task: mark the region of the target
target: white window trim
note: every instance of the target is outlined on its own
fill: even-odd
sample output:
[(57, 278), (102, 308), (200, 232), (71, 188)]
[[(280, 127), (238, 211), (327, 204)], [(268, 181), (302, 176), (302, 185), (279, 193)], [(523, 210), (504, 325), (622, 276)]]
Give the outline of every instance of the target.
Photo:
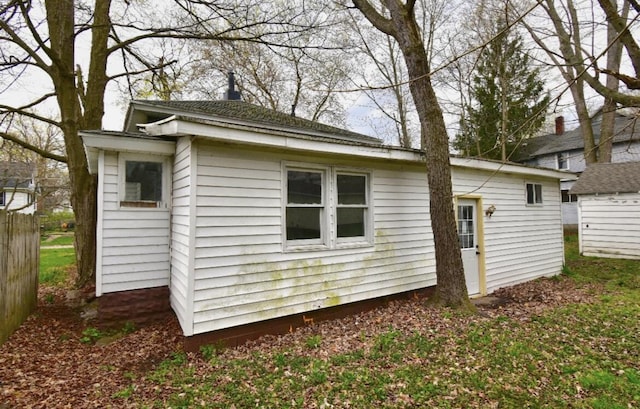
[[(284, 245), (284, 249), (288, 251), (293, 250), (301, 251), (302, 250), (322, 250), (328, 248), (327, 239), (329, 235), (327, 235), (329, 225), (328, 218), (328, 210), (329, 205), (328, 200), (330, 196), (326, 191), (327, 181), (330, 177), (329, 167), (325, 166), (291, 163), (287, 164), (283, 163), (282, 170), (282, 221), (282, 234)], [(321, 206), (309, 205), (308, 207), (316, 208), (320, 206), (320, 228), (321, 230), (319, 239), (291, 240), (286, 240), (286, 213), (288, 206), (288, 170), (314, 172), (318, 172), (322, 174), (322, 185)], [(302, 204), (295, 207), (307, 207)]]
[[(526, 206), (535, 207), (539, 207), (543, 206), (544, 202), (543, 197), (543, 187), (542, 183), (536, 182), (531, 182), (527, 181), (526, 183), (525, 181), (524, 198)], [(534, 201), (534, 203), (529, 203), (528, 201), (528, 197), (527, 186), (529, 185), (533, 185)], [(540, 187), (540, 202), (536, 201), (537, 196), (535, 186), (537, 185), (541, 186)]]
[[(362, 169), (346, 168), (333, 168), (332, 183), (332, 194), (335, 205), (333, 208), (335, 212), (334, 220), (336, 220), (336, 223), (332, 224), (333, 231), (332, 236), (335, 240), (335, 248), (356, 247), (367, 246), (372, 245), (373, 241), (372, 229), (373, 223), (371, 197), (372, 180), (371, 172)], [(366, 206), (345, 205), (339, 206), (338, 202), (337, 175), (344, 175), (365, 176), (365, 196)], [(341, 238), (337, 237), (337, 209), (341, 207), (344, 208), (364, 208), (364, 225), (365, 234), (362, 236), (346, 237)]]
[[(366, 247), (373, 247), (373, 203), (372, 194), (373, 178), (371, 170), (357, 168), (353, 168), (296, 162), (282, 162), (282, 204), (281, 209), (282, 231), (283, 252), (316, 251), (335, 249)], [(286, 240), (286, 212), (288, 204), (287, 196), (288, 182), (287, 170), (310, 171), (319, 171), (323, 173), (322, 197), (323, 205), (321, 212), (321, 238), (306, 240)], [(367, 205), (364, 216), (365, 226), (365, 236), (342, 238), (337, 238), (337, 204), (338, 200), (337, 179), (338, 174), (362, 175), (366, 177), (366, 193)]]
[[(170, 166), (169, 157), (149, 154), (123, 153), (119, 153), (118, 158), (118, 205), (120, 209), (139, 211), (155, 211), (168, 209), (170, 201)], [(126, 161), (158, 162), (162, 164), (162, 199), (156, 207), (140, 207), (121, 205), (125, 200), (126, 172)]]

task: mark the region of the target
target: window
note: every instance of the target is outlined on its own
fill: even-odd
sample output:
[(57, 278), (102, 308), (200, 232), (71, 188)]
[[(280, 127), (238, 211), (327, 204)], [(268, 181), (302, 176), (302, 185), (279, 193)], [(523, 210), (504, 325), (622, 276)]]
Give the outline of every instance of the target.
[(336, 178), (337, 192), (338, 197), (337, 204), (337, 238), (365, 237), (365, 233), (367, 202), (366, 175), (337, 174)]
[(460, 245), (460, 249), (469, 249), (475, 247), (474, 236), (474, 206), (470, 205), (458, 205), (458, 233)]
[(573, 194), (569, 194), (569, 190), (562, 190), (561, 192), (562, 198), (562, 202), (565, 203), (577, 202), (577, 195)]
[(286, 240), (306, 240), (309, 244), (322, 242), (322, 227), (324, 215), (323, 172), (319, 171), (291, 170), (287, 170), (287, 197), (286, 220)]
[(4, 206), (6, 204), (5, 201), (5, 193), (4, 191), (0, 191), (0, 206)]
[(557, 156), (557, 167), (558, 169), (562, 169), (564, 170), (569, 169), (568, 158), (568, 156), (566, 152), (562, 152), (564, 153), (558, 153)]
[(369, 213), (369, 189), (368, 174), (336, 170), (335, 168), (309, 169), (291, 167), (285, 170), (286, 182), (285, 237), (286, 247), (290, 249), (300, 246), (321, 246), (325, 248), (338, 247), (342, 244), (356, 243), (360, 244), (367, 243), (370, 230)]
[(542, 204), (542, 185), (537, 183), (526, 183), (526, 200), (528, 205)]
[(140, 159), (132, 157), (126, 157), (122, 159), (120, 168), (122, 185), (120, 195), (121, 200), (120, 205), (124, 207), (134, 207), (155, 208), (162, 207), (165, 197), (167, 188), (168, 172), (162, 159), (150, 158), (145, 157)]

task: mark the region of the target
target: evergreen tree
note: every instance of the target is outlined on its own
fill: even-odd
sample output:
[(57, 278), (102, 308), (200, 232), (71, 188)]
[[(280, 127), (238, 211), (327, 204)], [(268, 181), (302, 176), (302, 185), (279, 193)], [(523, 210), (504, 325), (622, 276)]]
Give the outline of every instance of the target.
[(474, 101), (471, 106), (467, 106), (460, 122), (460, 130), (452, 146), (465, 156), (469, 156), (495, 159), (508, 160), (521, 144), (522, 139), (532, 136), (540, 129), (544, 122), (549, 97), (544, 91), (544, 84), (539, 68), (532, 67), (530, 56), (524, 51), (522, 40), (519, 34), (503, 33), (504, 23), (497, 23), (495, 32), (498, 33), (483, 51), (479, 59), (471, 91)]

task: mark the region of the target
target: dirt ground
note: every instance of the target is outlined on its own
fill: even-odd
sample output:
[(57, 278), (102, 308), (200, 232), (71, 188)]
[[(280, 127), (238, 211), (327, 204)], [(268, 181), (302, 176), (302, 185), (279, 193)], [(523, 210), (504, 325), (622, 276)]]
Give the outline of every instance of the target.
[[(0, 348), (0, 409), (13, 408), (93, 408), (122, 407), (124, 401), (117, 396), (135, 380), (137, 401), (159, 401), (174, 392), (166, 386), (156, 384), (146, 377), (160, 362), (171, 357), (173, 352), (182, 352), (182, 334), (176, 319), (170, 315), (165, 321), (112, 338), (102, 339), (96, 343), (83, 341), (87, 327), (80, 316), (79, 309), (67, 305), (65, 289), (40, 288), (38, 309)], [(290, 348), (301, 343), (313, 333), (322, 334), (337, 352), (349, 348), (349, 343), (365, 328), (367, 332), (385, 331), (392, 325), (406, 326), (449, 325), (438, 312), (429, 312), (423, 300), (408, 300), (392, 303), (387, 307), (338, 320), (317, 323), (282, 336), (267, 336), (225, 353), (229, 359), (250, 358), (252, 350), (270, 348)], [(568, 303), (589, 302), (594, 291), (576, 287), (571, 280), (561, 278), (540, 280), (497, 291), (490, 302), (478, 302), (479, 313), (475, 319), (489, 319), (497, 315), (506, 315), (517, 319), (526, 320), (551, 308)], [(190, 354), (187, 359), (195, 361), (203, 359), (197, 354)]]

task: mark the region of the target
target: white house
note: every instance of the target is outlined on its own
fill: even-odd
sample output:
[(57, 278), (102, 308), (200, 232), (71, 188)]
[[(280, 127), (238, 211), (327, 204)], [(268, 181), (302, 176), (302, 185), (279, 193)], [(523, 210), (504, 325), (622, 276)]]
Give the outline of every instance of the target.
[(571, 190), (571, 194), (577, 195), (578, 199), (579, 227), (579, 250), (582, 255), (616, 258), (640, 259), (640, 162), (591, 164), (582, 174)]
[(11, 210), (22, 213), (32, 214), (36, 211), (35, 194), (34, 171), (32, 166), (27, 163), (2, 161), (0, 164), (0, 210)]
[[(581, 126), (565, 132), (564, 118), (559, 116), (556, 120), (556, 133), (528, 139), (522, 149), (521, 156), (517, 161), (530, 165), (562, 170), (567, 170), (578, 174), (584, 171), (586, 167), (584, 156), (584, 145)], [(634, 161), (640, 161), (640, 122), (635, 115), (628, 116), (618, 113), (615, 118), (614, 135), (612, 147), (612, 162), (616, 163)], [(563, 222), (566, 227), (577, 226), (578, 222), (577, 196), (568, 192), (575, 182), (571, 178), (561, 182)], [(592, 117), (592, 130), (594, 135), (595, 143), (599, 143), (602, 120), (602, 110), (600, 110)]]
[[(412, 294), (436, 285), (434, 248), (429, 209), (429, 194), (424, 156), (418, 151), (380, 145), (379, 140), (237, 101), (133, 101), (130, 106), (123, 132), (92, 131), (82, 133), (92, 173), (98, 174), (98, 206), (96, 294), (113, 314), (142, 310), (133, 304), (154, 297), (167, 297), (188, 340), (200, 335), (229, 342), (254, 336), (260, 331), (273, 331), (291, 328), (320, 313), (332, 314), (391, 296)], [(573, 175), (555, 170), (452, 157), (453, 189), (469, 294), (484, 295), (498, 288), (561, 272), (563, 262), (560, 181)]]

